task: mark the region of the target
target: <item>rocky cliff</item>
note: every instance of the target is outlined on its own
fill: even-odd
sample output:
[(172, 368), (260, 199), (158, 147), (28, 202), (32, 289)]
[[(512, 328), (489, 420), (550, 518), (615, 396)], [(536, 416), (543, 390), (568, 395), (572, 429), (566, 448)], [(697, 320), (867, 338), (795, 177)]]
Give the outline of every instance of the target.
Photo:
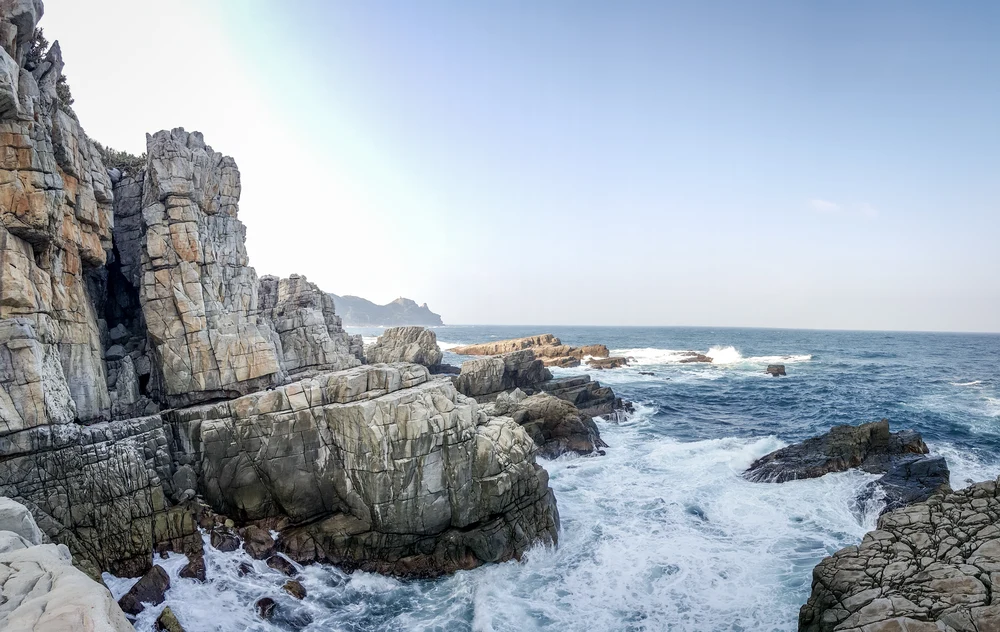
[(347, 295), (343, 296), (331, 295), (344, 319), (345, 326), (355, 327), (376, 326), (386, 327), (405, 326), (418, 326), (431, 327), (444, 325), (441, 316), (431, 311), (426, 304), (418, 305), (415, 301), (405, 298), (399, 298), (385, 305), (379, 305), (360, 297)]
[(533, 543), (556, 541), (558, 516), (545, 471), (535, 463), (532, 438), (508, 417), (489, 414), (418, 364), (364, 365), (361, 338), (345, 334), (332, 298), (302, 276), (258, 278), (249, 262), (238, 212), (241, 183), (235, 160), (211, 149), (199, 133), (176, 129), (146, 136), (146, 155), (122, 169), (108, 168), (66, 103), (59, 44), (43, 51), (34, 32), (43, 7), (39, 0), (0, 1), (0, 266), (0, 493), (27, 506), (45, 537), (69, 549), (76, 565), (95, 577), (100, 571), (139, 577), (151, 568), (153, 551), (176, 550), (198, 558), (203, 546), (198, 521), (223, 514), (243, 524), (262, 520), (279, 529), (282, 549), (304, 561), (327, 561), (399, 574), (430, 575), (518, 557)]

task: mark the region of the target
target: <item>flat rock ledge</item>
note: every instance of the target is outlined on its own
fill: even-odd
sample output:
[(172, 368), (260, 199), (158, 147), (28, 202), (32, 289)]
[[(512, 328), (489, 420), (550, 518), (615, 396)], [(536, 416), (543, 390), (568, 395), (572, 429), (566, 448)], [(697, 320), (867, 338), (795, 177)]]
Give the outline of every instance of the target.
[(987, 481), (953, 492), (936, 494), (926, 501), (895, 510), (882, 516), (876, 530), (866, 535), (860, 545), (847, 547), (822, 561), (814, 570), (811, 596), (800, 611), (798, 629), (802, 632), (982, 632), (1000, 630), (1000, 598), (995, 596), (1000, 578), (1000, 502), (998, 498), (998, 481)]

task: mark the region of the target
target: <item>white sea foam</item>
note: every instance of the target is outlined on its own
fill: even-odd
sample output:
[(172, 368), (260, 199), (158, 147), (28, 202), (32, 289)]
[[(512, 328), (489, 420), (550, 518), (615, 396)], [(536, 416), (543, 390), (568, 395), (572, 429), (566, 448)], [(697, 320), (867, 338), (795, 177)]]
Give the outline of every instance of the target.
[[(389, 630), (532, 631), (657, 630), (696, 631), (749, 630), (794, 631), (798, 608), (809, 593), (812, 568), (820, 559), (845, 545), (855, 543), (874, 525), (874, 513), (859, 518), (851, 510), (858, 489), (876, 476), (850, 472), (779, 485), (750, 483), (739, 475), (753, 460), (785, 444), (774, 437), (717, 439), (686, 443), (663, 436), (652, 422), (653, 409), (639, 404), (636, 414), (621, 425), (602, 423), (601, 431), (610, 446), (605, 457), (585, 458), (570, 456), (545, 462), (558, 500), (562, 521), (559, 548), (533, 548), (521, 563), (512, 562), (459, 573), (437, 582), (407, 582), (360, 572), (349, 574), (319, 564), (301, 570), (308, 597), (299, 603), (279, 590), (286, 578), (242, 552), (220, 553), (207, 546), (208, 584), (178, 577), (182, 556), (157, 561), (168, 570), (173, 584), (165, 600), (188, 630), (253, 631)], [(276, 599), (280, 616), (299, 616), (298, 626), (257, 620), (253, 603), (264, 595)], [(140, 616), (136, 628), (150, 632), (159, 606)], [(131, 581), (108, 578), (114, 595), (119, 598)], [(239, 562), (252, 563), (256, 573), (240, 578), (235, 572)]]
[(460, 346), (464, 346), (466, 344), (464, 343), (447, 342), (439, 340), (437, 344), (442, 351), (447, 351)]
[(963, 387), (966, 386), (975, 386), (983, 384), (980, 380), (973, 380), (975, 381), (963, 382), (951, 382), (950, 384), (953, 386)]
[[(689, 360), (694, 353), (701, 353), (713, 359), (711, 365), (717, 365), (722, 366), (744, 364), (763, 365), (776, 363), (791, 364), (811, 361), (812, 355), (806, 354), (767, 355), (745, 357), (733, 346), (720, 346), (712, 346), (708, 351), (704, 352), (689, 350), (683, 350), (648, 348), (615, 349), (611, 353), (616, 356), (623, 356), (633, 358), (635, 365), (656, 365), (683, 364), (685, 360)], [(708, 365), (708, 363), (690, 363), (694, 365)]]

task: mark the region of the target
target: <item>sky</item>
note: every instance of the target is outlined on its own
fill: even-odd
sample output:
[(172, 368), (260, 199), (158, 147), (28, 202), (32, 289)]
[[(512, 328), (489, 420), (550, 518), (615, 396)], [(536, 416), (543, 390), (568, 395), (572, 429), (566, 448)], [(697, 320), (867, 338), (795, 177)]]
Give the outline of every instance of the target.
[(359, 295), (382, 304), (402, 295), (427, 304), (449, 324), (664, 325), (971, 331), (1000, 330), (1000, 2), (667, 2), (322, 0), (46, 0), (42, 26), (62, 47), (76, 112), (90, 137), (117, 149), (144, 152), (146, 132), (177, 127), (201, 131), (212, 147), (237, 159), (244, 187), (240, 209), (252, 265), (262, 274), (303, 274), (328, 292)]

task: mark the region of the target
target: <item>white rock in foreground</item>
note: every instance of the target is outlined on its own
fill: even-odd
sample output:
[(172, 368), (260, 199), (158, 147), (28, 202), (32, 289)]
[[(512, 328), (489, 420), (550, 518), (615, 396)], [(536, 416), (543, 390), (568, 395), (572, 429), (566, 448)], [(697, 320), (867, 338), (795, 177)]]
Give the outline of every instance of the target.
[(133, 628), (107, 589), (73, 566), (69, 550), (65, 545), (41, 544), (42, 535), (27, 509), (22, 505), (6, 498), (0, 498), (0, 630), (7, 632), (132, 632)]

